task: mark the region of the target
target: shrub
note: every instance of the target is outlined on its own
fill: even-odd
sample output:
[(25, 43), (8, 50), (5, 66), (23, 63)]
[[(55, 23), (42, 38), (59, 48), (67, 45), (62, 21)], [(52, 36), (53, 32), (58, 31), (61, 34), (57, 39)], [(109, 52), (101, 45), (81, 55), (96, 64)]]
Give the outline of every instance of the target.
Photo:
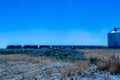
[(99, 61), (97, 58), (91, 57), (90, 60), (91, 63), (96, 65)]

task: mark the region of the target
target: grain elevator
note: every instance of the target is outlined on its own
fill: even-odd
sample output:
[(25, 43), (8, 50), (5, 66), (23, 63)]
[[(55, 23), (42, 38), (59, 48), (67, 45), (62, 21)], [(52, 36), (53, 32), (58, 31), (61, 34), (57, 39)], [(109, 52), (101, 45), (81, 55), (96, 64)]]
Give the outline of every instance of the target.
[(120, 28), (115, 28), (110, 32), (108, 34), (108, 47), (111, 48), (120, 48)]

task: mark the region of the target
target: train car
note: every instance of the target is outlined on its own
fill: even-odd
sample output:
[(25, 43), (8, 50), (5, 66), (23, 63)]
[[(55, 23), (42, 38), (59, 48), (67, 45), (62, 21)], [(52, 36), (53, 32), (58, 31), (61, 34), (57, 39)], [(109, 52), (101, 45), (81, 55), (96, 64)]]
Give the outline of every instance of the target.
[(24, 44), (23, 49), (38, 49), (38, 45), (25, 45)]
[(8, 44), (7, 49), (22, 49), (22, 46), (20, 45), (9, 45)]
[(71, 45), (65, 45), (64, 44), (63, 49), (73, 49), (75, 47)]
[(53, 48), (49, 45), (41, 45), (40, 44), (39, 49), (50, 49)]
[(39, 48), (38, 45), (32, 45), (33, 50), (34, 49), (38, 49)]
[(74, 44), (73, 49), (84, 49), (84, 46), (80, 45), (75, 45)]
[(52, 45), (52, 47), (51, 45), (52, 49), (63, 49), (63, 46), (61, 45)]

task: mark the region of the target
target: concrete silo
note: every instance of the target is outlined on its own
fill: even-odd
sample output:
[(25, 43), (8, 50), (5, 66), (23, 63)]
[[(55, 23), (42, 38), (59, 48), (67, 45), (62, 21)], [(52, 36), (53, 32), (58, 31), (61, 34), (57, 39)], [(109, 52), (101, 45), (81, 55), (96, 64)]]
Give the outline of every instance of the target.
[(110, 32), (108, 34), (108, 47), (111, 48), (120, 48), (120, 28), (115, 28)]

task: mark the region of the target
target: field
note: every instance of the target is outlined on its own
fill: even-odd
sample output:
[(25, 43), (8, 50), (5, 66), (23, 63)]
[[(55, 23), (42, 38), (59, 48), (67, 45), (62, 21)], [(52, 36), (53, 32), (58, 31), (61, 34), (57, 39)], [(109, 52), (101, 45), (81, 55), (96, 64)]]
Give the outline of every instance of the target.
[(103, 59), (110, 59), (110, 57), (114, 56), (120, 58), (120, 49), (87, 49), (83, 50), (79, 50), (85, 52), (86, 53), (86, 57), (91, 57), (91, 56)]
[(0, 50), (0, 80), (120, 80), (120, 49), (90, 49), (72, 50), (47, 50), (43, 49), (45, 50)]

